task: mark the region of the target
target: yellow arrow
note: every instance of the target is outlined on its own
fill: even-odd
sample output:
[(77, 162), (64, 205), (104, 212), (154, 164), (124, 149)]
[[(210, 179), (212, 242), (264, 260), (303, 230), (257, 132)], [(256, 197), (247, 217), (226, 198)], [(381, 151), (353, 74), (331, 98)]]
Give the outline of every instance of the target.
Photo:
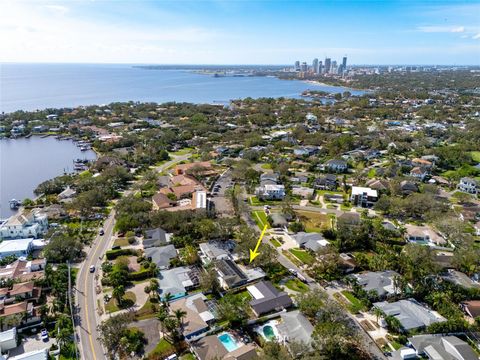
[(250, 248), (250, 264), (259, 254), (258, 249), (261, 243), (261, 241), (266, 231), (267, 227), (267, 225), (265, 225), (258, 240), (255, 249), (252, 251)]

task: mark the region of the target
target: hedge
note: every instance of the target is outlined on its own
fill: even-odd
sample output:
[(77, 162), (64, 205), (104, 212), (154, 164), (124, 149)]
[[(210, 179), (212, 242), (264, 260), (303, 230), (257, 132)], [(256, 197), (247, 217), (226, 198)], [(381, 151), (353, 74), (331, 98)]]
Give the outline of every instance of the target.
[(112, 260), (115, 259), (120, 256), (127, 255), (133, 255), (137, 256), (137, 251), (134, 249), (118, 249), (114, 250), (108, 250), (105, 255), (108, 260)]
[(143, 269), (136, 272), (129, 273), (128, 275), (128, 279), (132, 281), (135, 281), (148, 279), (154, 276), (154, 275), (150, 269)]

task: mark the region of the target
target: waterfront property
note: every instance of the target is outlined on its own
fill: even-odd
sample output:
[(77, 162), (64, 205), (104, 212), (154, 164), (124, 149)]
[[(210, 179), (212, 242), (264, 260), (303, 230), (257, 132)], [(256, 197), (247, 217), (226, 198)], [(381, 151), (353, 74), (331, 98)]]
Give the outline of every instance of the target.
[(0, 239), (6, 240), (13, 239), (38, 238), (44, 234), (48, 229), (48, 220), (46, 215), (37, 210), (33, 211), (23, 210), (17, 214), (13, 215), (0, 225)]

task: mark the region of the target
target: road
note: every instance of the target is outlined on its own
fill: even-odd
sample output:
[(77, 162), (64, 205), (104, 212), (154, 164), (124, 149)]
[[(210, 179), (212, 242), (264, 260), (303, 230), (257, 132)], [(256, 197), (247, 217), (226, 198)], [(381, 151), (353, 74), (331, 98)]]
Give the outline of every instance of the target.
[[(107, 359), (102, 345), (98, 339), (97, 325), (100, 323), (97, 311), (97, 295), (95, 289), (96, 285), (101, 283), (97, 275), (105, 252), (111, 247), (113, 238), (112, 239), (115, 222), (115, 212), (113, 209), (103, 224), (104, 236), (97, 235), (90, 247), (84, 249), (87, 255), (80, 267), (76, 278), (75, 295), (75, 305), (76, 309), (75, 324), (80, 356), (86, 360), (102, 360)], [(159, 172), (163, 171), (176, 163), (180, 162), (189, 158), (192, 154), (187, 154), (180, 156), (174, 156), (173, 159), (155, 168)], [(95, 266), (95, 274), (89, 270), (92, 265)], [(130, 189), (123, 194), (127, 196), (133, 192)]]
[[(320, 289), (327, 293), (330, 299), (334, 301), (337, 301), (333, 295), (334, 293), (330, 287), (325, 288), (323, 287), (292, 262), (284, 255), (282, 253), (281, 248), (275, 248), (269, 241), (271, 237), (270, 235), (266, 235), (263, 239), (264, 246), (272, 246), (277, 252), (277, 259), (281, 265), (288, 269), (294, 269), (307, 280), (307, 284), (311, 290)], [(358, 332), (363, 346), (369, 353), (373, 359), (386, 359), (383, 353), (376, 344), (358, 323), (355, 318), (347, 311), (344, 312), (346, 313), (358, 329)], [(331, 209), (323, 209), (316, 207), (302, 207), (295, 205), (292, 208), (300, 210), (306, 210), (327, 213), (334, 213), (337, 215), (344, 213), (344, 211)], [(254, 222), (249, 213), (244, 212), (242, 215), (243, 220), (252, 228), (258, 231), (256, 223)], [(263, 207), (250, 206), (250, 210), (263, 210)]]

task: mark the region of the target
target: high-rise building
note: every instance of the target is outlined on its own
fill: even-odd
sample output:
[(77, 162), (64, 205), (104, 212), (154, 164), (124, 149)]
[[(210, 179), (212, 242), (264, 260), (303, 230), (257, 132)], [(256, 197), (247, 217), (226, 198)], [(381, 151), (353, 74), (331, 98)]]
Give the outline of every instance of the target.
[(294, 65), (295, 71), (300, 71), (300, 61), (296, 60)]
[(337, 66), (337, 61), (335, 60), (331, 62), (331, 66), (330, 73), (333, 74), (337, 74), (338, 69)]
[(322, 61), (319, 61), (318, 70), (318, 74), (322, 74), (323, 72), (323, 65)]
[(318, 58), (314, 58), (312, 62), (312, 68), (314, 73), (317, 74), (318, 72), (318, 65), (319, 63)]
[(347, 56), (344, 56), (342, 60), (342, 67), (345, 72), (347, 65)]
[(331, 69), (331, 58), (325, 58), (325, 71), (323, 71), (327, 74), (330, 73)]
[(307, 72), (308, 68), (308, 66), (306, 62), (302, 62), (301, 65), (301, 67), (300, 68), (302, 72)]

